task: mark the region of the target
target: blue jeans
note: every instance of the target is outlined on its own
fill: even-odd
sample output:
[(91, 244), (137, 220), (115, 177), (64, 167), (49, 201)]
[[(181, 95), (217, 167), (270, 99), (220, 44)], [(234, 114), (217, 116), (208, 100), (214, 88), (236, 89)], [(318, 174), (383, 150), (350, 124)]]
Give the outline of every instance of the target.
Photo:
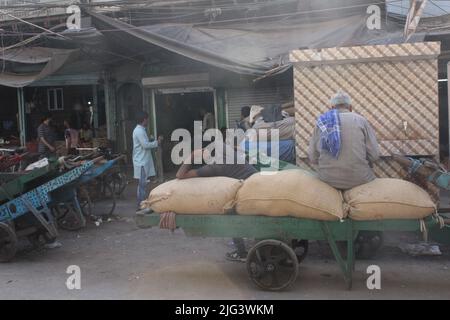
[(144, 167), (141, 167), (140, 179), (138, 180), (137, 195), (137, 207), (140, 208), (140, 203), (147, 198), (147, 178)]

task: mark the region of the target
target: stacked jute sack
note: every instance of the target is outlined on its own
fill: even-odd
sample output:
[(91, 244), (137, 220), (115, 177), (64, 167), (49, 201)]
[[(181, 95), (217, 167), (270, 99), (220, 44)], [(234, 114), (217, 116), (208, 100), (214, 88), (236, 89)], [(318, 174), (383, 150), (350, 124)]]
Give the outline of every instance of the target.
[(428, 193), (413, 183), (398, 179), (381, 178), (344, 192), (339, 191), (318, 179), (314, 173), (298, 169), (271, 173), (258, 173), (243, 181), (225, 177), (197, 178), (169, 181), (153, 189), (148, 199), (142, 203), (142, 208), (150, 208), (154, 211), (159, 213), (171, 211), (180, 214), (224, 214), (231, 211), (241, 215), (261, 215), (277, 217), (288, 216), (320, 220), (339, 220), (348, 217), (355, 220), (412, 219), (421, 219), (434, 213), (436, 208)]

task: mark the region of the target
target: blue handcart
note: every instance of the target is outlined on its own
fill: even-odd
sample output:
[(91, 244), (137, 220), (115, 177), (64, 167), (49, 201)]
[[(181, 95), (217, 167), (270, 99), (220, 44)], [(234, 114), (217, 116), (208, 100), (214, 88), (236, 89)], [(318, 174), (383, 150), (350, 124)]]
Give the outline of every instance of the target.
[(56, 194), (60, 194), (62, 187), (75, 181), (79, 178), (94, 165), (94, 161), (89, 161), (64, 173), (50, 180), (31, 190), (17, 196), (12, 197), (6, 202), (0, 205), (0, 262), (6, 262), (11, 260), (15, 256), (17, 249), (18, 238), (26, 236), (32, 244), (47, 243), (53, 242), (56, 238), (58, 233), (54, 217), (51, 211), (51, 205)]
[(58, 225), (61, 229), (75, 231), (85, 227), (86, 223), (86, 217), (90, 217), (94, 220), (101, 218), (108, 218), (113, 214), (116, 204), (115, 193), (111, 185), (107, 173), (125, 156), (121, 155), (105, 162), (94, 165), (77, 179), (66, 185), (55, 195), (54, 199), (53, 208)]

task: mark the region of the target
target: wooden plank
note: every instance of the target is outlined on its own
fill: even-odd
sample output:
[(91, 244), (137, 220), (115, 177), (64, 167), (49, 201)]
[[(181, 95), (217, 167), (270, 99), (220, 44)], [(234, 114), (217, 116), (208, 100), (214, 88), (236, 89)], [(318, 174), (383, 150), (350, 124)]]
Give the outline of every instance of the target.
[(389, 61), (404, 61), (410, 59), (436, 59), (440, 53), (440, 42), (420, 42), (416, 43), (411, 43), (384, 45), (354, 46), (355, 47), (337, 47), (321, 49), (293, 50), (290, 54), (290, 61), (294, 63), (308, 64), (309, 63), (313, 64), (350, 63), (370, 62)]
[(163, 87), (179, 86), (183, 87), (186, 86), (188, 87), (206, 85), (204, 86), (209, 86), (209, 73), (198, 73), (194, 74), (186, 74), (170, 76), (147, 77), (142, 79), (142, 84), (147, 87), (152, 87), (156, 88)]

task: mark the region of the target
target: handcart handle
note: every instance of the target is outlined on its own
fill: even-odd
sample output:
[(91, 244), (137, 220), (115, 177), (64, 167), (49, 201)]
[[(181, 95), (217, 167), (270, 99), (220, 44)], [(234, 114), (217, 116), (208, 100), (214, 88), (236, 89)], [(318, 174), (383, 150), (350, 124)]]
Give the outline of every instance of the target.
[(116, 157), (110, 160), (104, 159), (104, 163), (110, 162), (111, 163), (116, 163), (121, 160), (126, 158), (126, 155), (122, 154), (122, 155)]
[(402, 165), (407, 168), (413, 168), (413, 169), (411, 173), (416, 173), (423, 176), (428, 177), (434, 171), (432, 168), (424, 166), (423, 162), (419, 160), (414, 159), (404, 156), (396, 154), (392, 154), (393, 159), (397, 161)]
[(93, 163), (97, 163), (103, 160), (104, 158), (104, 156), (101, 156), (97, 157), (91, 160)]
[(98, 148), (76, 148), (77, 151), (97, 151), (100, 149)]
[(121, 155), (113, 159), (116, 163), (117, 162), (121, 160), (126, 158), (126, 155), (125, 154), (121, 154)]

